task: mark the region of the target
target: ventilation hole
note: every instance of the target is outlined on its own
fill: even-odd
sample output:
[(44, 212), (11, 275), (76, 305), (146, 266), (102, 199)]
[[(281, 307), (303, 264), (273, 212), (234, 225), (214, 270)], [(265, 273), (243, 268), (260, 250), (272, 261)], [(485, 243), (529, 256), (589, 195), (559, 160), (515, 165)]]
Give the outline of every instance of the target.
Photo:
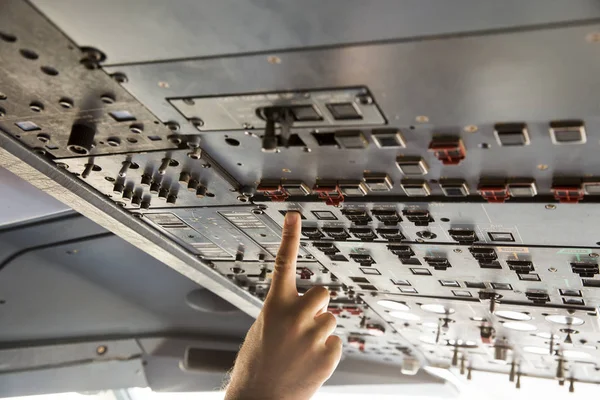
[(97, 165), (93, 165), (92, 169), (94, 172), (98, 172), (102, 171), (102, 168), (101, 167)]
[(106, 104), (111, 104), (115, 103), (115, 97), (111, 94), (104, 93), (101, 97), (100, 96), (102, 102)]
[(237, 163), (237, 166), (241, 166), (244, 164), (241, 163)]
[(415, 126), (410, 126), (409, 128), (410, 130), (414, 130), (415, 128)]
[(215, 196), (215, 194), (211, 192), (207, 192), (206, 195), (208, 197), (214, 198)]
[(12, 43), (16, 42), (17, 38), (17, 37), (11, 34), (0, 32), (0, 39), (7, 42)]
[(68, 145), (67, 148), (70, 151), (76, 154), (85, 155), (89, 153), (88, 149), (87, 149), (84, 147), (77, 145)]
[(126, 139), (128, 140), (127, 141), (130, 143), (134, 144), (138, 142), (138, 140), (136, 138), (130, 137)]
[(35, 60), (39, 58), (38, 54), (35, 52), (31, 50), (25, 49), (20, 49), (20, 54), (25, 58), (31, 60)]
[(59, 148), (58, 146), (54, 145), (47, 144), (45, 147), (47, 149), (52, 151), (53, 150), (58, 150)]
[(177, 160), (171, 159), (169, 163), (169, 166), (172, 167), (176, 167), (180, 164), (179, 163)]
[(50, 141), (50, 135), (49, 135), (45, 133), (41, 133), (37, 135), (37, 139), (41, 142), (46, 143)]
[(132, 133), (136, 134), (140, 134), (142, 133), (144, 128), (143, 125), (144, 124), (131, 124), (129, 128)]
[(107, 139), (107, 144), (112, 147), (118, 147), (120, 144), (121, 143), (119, 138), (113, 137)]
[(113, 183), (111, 182), (115, 182), (115, 178), (108, 176), (107, 175), (104, 179), (107, 181)]
[(73, 108), (74, 104), (73, 100), (69, 98), (64, 97), (59, 100), (59, 104), (62, 108), (69, 109)]
[(151, 135), (153, 136), (148, 136), (148, 139), (152, 141), (159, 141), (163, 139), (161, 137), (156, 135)]
[(241, 143), (237, 140), (232, 138), (226, 138), (225, 141), (228, 145), (233, 146), (239, 146), (240, 144)]
[(486, 143), (480, 143), (478, 146), (479, 148), (484, 149), (489, 149), (491, 147), (490, 144)]
[(176, 145), (178, 145), (182, 143), (182, 139), (178, 136), (174, 135), (170, 136), (169, 135), (168, 139), (170, 142)]
[(132, 162), (129, 167), (129, 169), (136, 170), (134, 169), (139, 169), (139, 164), (138, 164), (134, 162)]
[(0, 100), (5, 100), (7, 99), (7, 95), (1, 92), (0, 93)]
[(41, 69), (44, 73), (50, 76), (56, 76), (59, 74), (58, 70), (50, 66), (42, 66)]
[(440, 221), (445, 222), (450, 222), (450, 219), (448, 218), (441, 218)]
[(0, 107), (0, 117), (4, 117), (6, 114), (6, 110), (4, 108)]
[(41, 102), (35, 101), (33, 102), (31, 102), (29, 106), (32, 111), (36, 112), (40, 112), (44, 110), (44, 106)]

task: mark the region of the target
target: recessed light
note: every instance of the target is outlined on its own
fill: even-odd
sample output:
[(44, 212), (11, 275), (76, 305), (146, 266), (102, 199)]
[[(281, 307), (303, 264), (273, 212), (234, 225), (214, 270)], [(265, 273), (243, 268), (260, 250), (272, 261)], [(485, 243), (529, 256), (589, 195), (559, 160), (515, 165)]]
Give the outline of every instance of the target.
[(408, 321), (417, 321), (421, 318), (417, 315), (412, 313), (400, 311), (394, 311), (389, 313), (389, 315), (395, 318), (396, 318)]
[(504, 327), (508, 329), (519, 331), (534, 331), (538, 328), (534, 325), (516, 321), (510, 321), (512, 322), (507, 322), (503, 324)]
[(513, 311), (507, 310), (499, 310), (501, 311), (496, 311), (494, 314), (499, 317), (502, 318), (517, 321), (528, 321), (532, 319), (532, 317), (527, 314), (520, 312)]
[(551, 315), (546, 317), (547, 321), (559, 324), (566, 325), (571, 325), (576, 326), (583, 325), (585, 321), (579, 318), (570, 316), (555, 315)]
[(410, 309), (411, 308), (404, 303), (396, 301), (390, 300), (380, 300), (376, 303), (381, 306), (392, 310), (403, 311), (409, 311)]
[(455, 312), (455, 310), (451, 308), (448, 308), (440, 304), (425, 304), (421, 306), (422, 310), (439, 314), (451, 314)]

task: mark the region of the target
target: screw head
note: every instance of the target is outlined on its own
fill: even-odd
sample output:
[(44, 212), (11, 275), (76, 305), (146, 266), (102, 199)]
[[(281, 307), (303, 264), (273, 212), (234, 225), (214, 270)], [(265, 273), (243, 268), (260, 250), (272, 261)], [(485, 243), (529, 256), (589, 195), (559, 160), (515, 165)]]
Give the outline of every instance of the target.
[(543, 171), (547, 170), (549, 167), (548, 165), (544, 164), (539, 164), (538, 166), (537, 164), (537, 169)]
[(462, 249), (458, 248), (457, 248), (452, 251), (455, 253), (462, 253)]
[(268, 63), (275, 65), (276, 64), (281, 64), (282, 60), (277, 56), (268, 56), (267, 59)]
[(557, 272), (557, 268), (553, 267), (552, 267), (547, 270), (550, 272)]
[(429, 118), (428, 116), (420, 115), (415, 118), (416, 122), (421, 123), (425, 123), (429, 122)]
[(478, 131), (478, 126), (476, 125), (468, 125), (464, 127), (464, 131), (468, 133), (474, 133)]
[(169, 88), (169, 83), (165, 81), (160, 81), (159, 83), (158, 81), (158, 86), (161, 88)]
[(173, 121), (168, 121), (166, 124), (166, 125), (171, 131), (175, 132), (179, 131), (180, 127), (180, 126), (177, 122)]
[(115, 72), (117, 73), (113, 73), (111, 76), (114, 80), (120, 84), (123, 84), (128, 82), (128, 78), (127, 77), (124, 73), (120, 72)]
[(599, 254), (597, 253), (591, 253), (590, 252), (589, 257), (594, 258), (598, 258), (599, 256)]
[(97, 347), (96, 352), (98, 355), (102, 355), (106, 354), (107, 350), (108, 350), (107, 346), (103, 345), (101, 345)]
[(556, 205), (554, 204), (547, 204), (546, 206), (545, 204), (545, 209), (549, 210), (553, 210), (556, 209)]
[(202, 119), (198, 118), (193, 118), (189, 120), (196, 129), (201, 130), (198, 128), (200, 128), (204, 126), (204, 122)]

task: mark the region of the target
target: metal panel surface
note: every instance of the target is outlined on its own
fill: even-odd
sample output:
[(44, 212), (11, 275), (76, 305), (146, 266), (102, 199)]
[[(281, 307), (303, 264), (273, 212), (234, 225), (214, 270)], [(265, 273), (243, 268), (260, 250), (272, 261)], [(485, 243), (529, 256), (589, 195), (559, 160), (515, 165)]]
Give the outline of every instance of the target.
[[(596, 87), (594, 76), (600, 62), (596, 49), (597, 43), (589, 40), (589, 34), (600, 30), (598, 23), (589, 23), (578, 26), (441, 39), (355, 46), (338, 48), (275, 53), (281, 62), (273, 65), (266, 54), (133, 65), (104, 68), (110, 72), (124, 71), (130, 79), (124, 86), (164, 121), (173, 119), (181, 123), (189, 134), (196, 131), (190, 124), (183, 125), (184, 121), (165, 98), (221, 95), (338, 87), (365, 86), (372, 92), (384, 114), (392, 124), (404, 129), (417, 124), (416, 116), (426, 116), (425, 129), (461, 130), (467, 125), (476, 125), (489, 143), (493, 143), (490, 127), (497, 122), (521, 121), (540, 125), (554, 119), (595, 117), (598, 112), (592, 97)], [(169, 87), (159, 87), (156, 82), (167, 82)]]
[[(120, 1), (116, 0), (106, 1), (35, 0), (32, 2), (78, 44), (96, 46), (108, 54), (108, 63), (114, 64), (278, 50), (285, 48), (296, 48), (442, 35), (449, 35), (496, 29), (513, 29), (526, 26), (574, 21), (600, 17), (600, 6), (594, 0), (573, 0), (566, 2), (559, 0), (512, 0), (499, 2), (491, 0), (464, 0), (449, 2), (430, 0), (386, 0), (375, 3), (352, 0), (321, 1), (265, 0), (246, 2), (231, 0), (213, 1), (178, 0), (176, 6), (157, 0)], [(161, 29), (156, 29), (156, 21), (160, 22)]]
[[(50, 24), (27, 3), (19, 0), (12, 0), (1, 3), (0, 24), (2, 28), (0, 39), (0, 128), (39, 152), (61, 157), (90, 153), (95, 154), (175, 148), (174, 144), (166, 139), (174, 133), (158, 122), (149, 111), (95, 64), (85, 64), (86, 54), (75, 46), (59, 31)], [(88, 126), (93, 132), (91, 138), (81, 139), (87, 134), (71, 129), (76, 123)], [(67, 145), (74, 143), (81, 147), (76, 152), (67, 149)], [(121, 112), (128, 112), (128, 116), (110, 116)]]

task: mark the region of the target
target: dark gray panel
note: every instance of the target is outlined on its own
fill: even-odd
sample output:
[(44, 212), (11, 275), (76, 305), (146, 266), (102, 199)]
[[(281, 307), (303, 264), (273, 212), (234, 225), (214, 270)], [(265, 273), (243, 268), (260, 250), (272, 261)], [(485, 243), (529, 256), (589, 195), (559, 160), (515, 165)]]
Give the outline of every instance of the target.
[(133, 387), (146, 387), (148, 384), (143, 373), (142, 359), (134, 359), (132, 360), (113, 360), (105, 362), (90, 363), (86, 365), (65, 366), (65, 367), (14, 373), (0, 374), (0, 394), (4, 397), (12, 397), (34, 395), (43, 395), (55, 393), (98, 391), (116, 389), (123, 389)]
[(521, 26), (587, 19), (600, 16), (600, 6), (594, 0), (581, 0), (565, 2), (560, 0), (494, 1), (465, 0), (449, 2), (430, 0), (379, 1), (373, 4), (360, 1), (318, 1), (264, 0), (241, 3), (233, 0), (215, 2), (187, 0), (177, 2), (176, 6), (157, 0), (144, 0), (123, 2), (116, 0), (102, 2), (59, 0), (36, 0), (32, 2), (79, 45), (94, 45), (107, 53), (109, 63), (122, 63), (274, 50), (278, 49), (341, 44), (434, 35), (451, 34), (481, 30), (514, 28)]
[[(155, 332), (190, 332), (238, 337), (242, 337), (253, 320), (241, 312), (228, 313), (226, 317), (221, 314), (204, 313), (193, 309), (186, 303), (186, 295), (200, 286), (114, 236), (109, 236), (28, 252), (9, 263), (1, 270), (0, 298), (6, 302), (1, 305), (0, 341), (18, 341), (81, 336), (139, 334)], [(27, 237), (25, 228), (22, 237), (13, 236), (13, 247), (28, 245), (23, 240)], [(66, 229), (55, 223), (49, 226), (45, 233), (61, 232)], [(45, 231), (38, 226), (28, 230)], [(77, 226), (77, 221), (70, 221), (72, 226)], [(84, 232), (79, 231), (79, 235), (86, 236)], [(80, 217), (81, 223), (87, 221)]]
[(51, 197), (15, 175), (3, 168), (0, 168), (0, 180), (2, 183), (2, 196), (0, 196), (0, 226), (12, 224), (24, 221), (28, 219), (33, 219), (68, 211), (69, 207)]

